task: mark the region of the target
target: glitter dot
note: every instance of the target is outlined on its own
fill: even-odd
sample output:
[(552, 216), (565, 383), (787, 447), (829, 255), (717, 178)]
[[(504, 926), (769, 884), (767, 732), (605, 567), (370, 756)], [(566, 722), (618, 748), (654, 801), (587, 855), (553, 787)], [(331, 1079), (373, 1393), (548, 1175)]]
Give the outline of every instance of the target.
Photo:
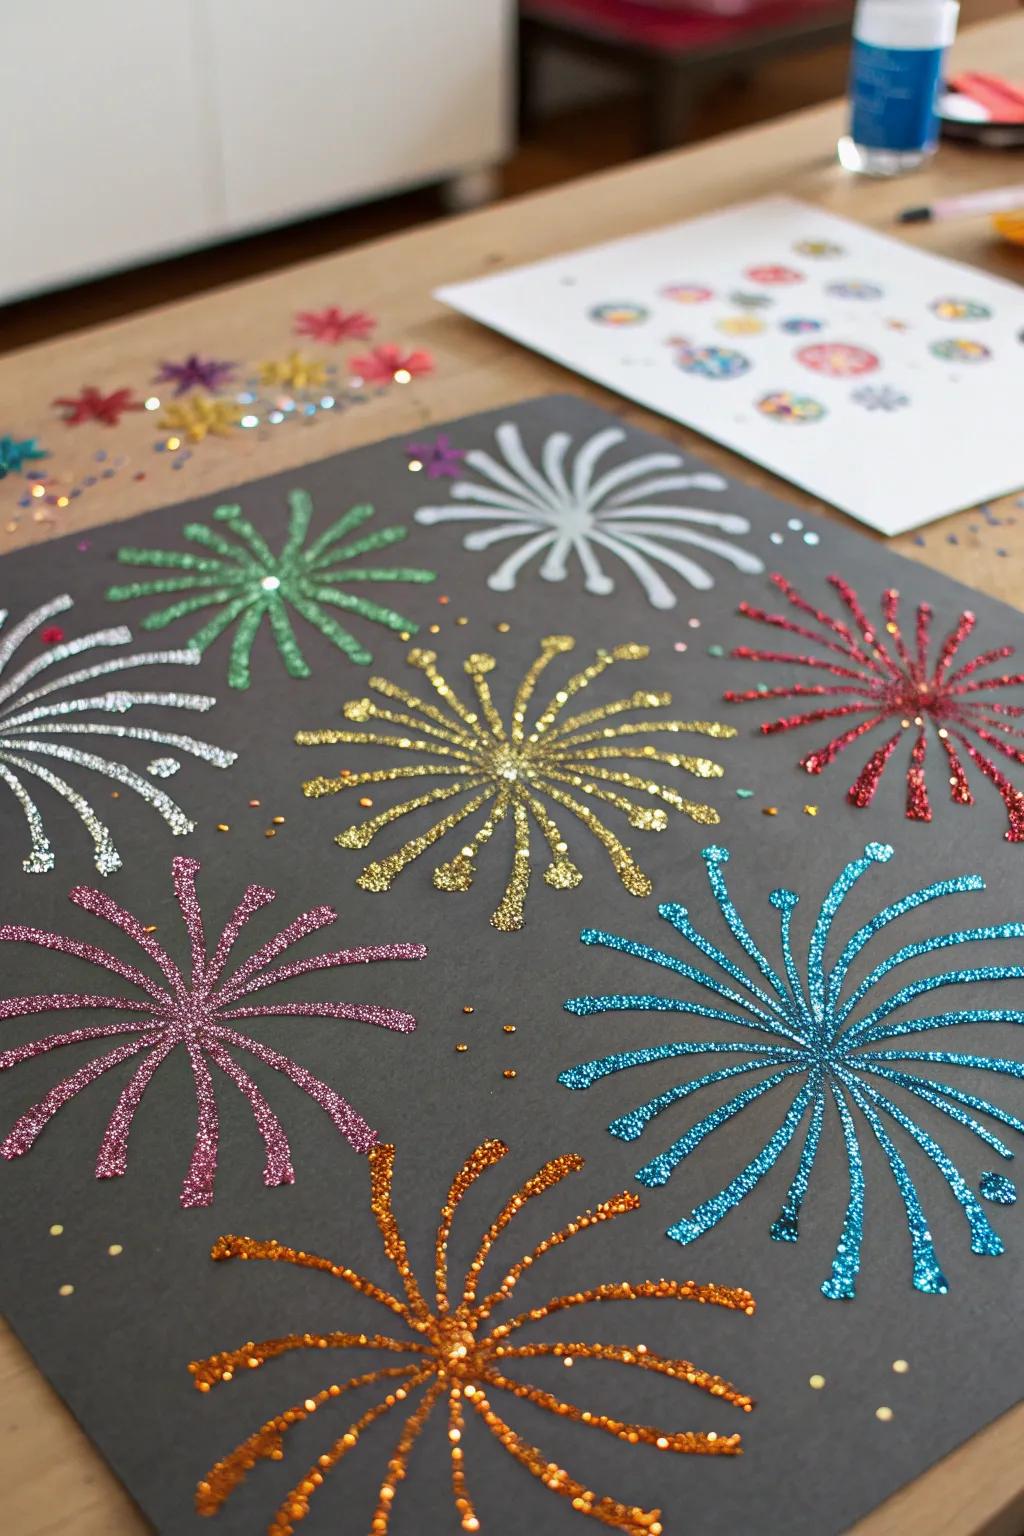
[(50, 1236), (61, 1236), (64, 1232), (64, 1226), (60, 1223), (55, 1223), (50, 1226), (49, 1230)]
[(688, 647), (686, 642), (674, 642), (674, 648), (676, 651), (681, 653), (686, 652)]
[(434, 623), (428, 625), (429, 633), (434, 634), (439, 634), (441, 629), (441, 625)]
[(689, 627), (695, 629), (700, 627), (700, 619), (692, 616), (687, 622)]
[(800, 531), (803, 527), (802, 520), (795, 518), (790, 518), (787, 523), (787, 527), (792, 531)]
[(762, 815), (773, 817), (778, 815), (778, 808), (774, 806), (767, 806), (762, 808)]
[(813, 817), (817, 816), (819, 808), (817, 805), (805, 804), (803, 807), (804, 814)]
[(421, 460), (413, 458), (408, 461), (407, 467), (410, 472), (420, 472), (423, 468), (423, 464)]
[(464, 1053), (468, 1051), (469, 1047), (468, 1043), (464, 1042), (458, 1042), (454, 1048), (456, 1053)]
[(781, 532), (773, 531), (769, 536), (771, 542), (775, 545), (781, 545), (784, 541), (784, 536)]
[(359, 797), (359, 806), (366, 808), (372, 807), (373, 803), (374, 803), (372, 797), (367, 796)]
[(509, 633), (511, 626), (507, 621), (500, 621), (495, 626), (498, 633)]
[(518, 1074), (516, 1069), (507, 1068), (504, 1069), (502, 1074), (504, 1079), (512, 1079), (516, 1078)]
[(820, 536), (817, 532), (811, 531), (806, 531), (803, 536), (803, 542), (810, 546), (816, 546), (820, 541)]
[(285, 825), (286, 818), (282, 815), (278, 815), (273, 817), (272, 818), (272, 824), (275, 826)]
[(504, 1033), (509, 1034), (515, 1033), (517, 1027), (513, 1024), (506, 1024), (502, 1026)]
[(46, 495), (45, 486), (38, 484), (32, 487), (31, 495), (36, 498), (41, 498)]
[(276, 576), (271, 575), (262, 579), (261, 586), (265, 591), (275, 591), (279, 589), (281, 584), (280, 578)]
[(146, 411), (154, 411), (159, 409), (161, 403), (158, 397), (154, 396), (149, 396), (144, 403)]
[(469, 621), (467, 617), (461, 616), (463, 617), (457, 617), (455, 622), (459, 626), (466, 626)]
[(217, 830), (222, 833), (230, 832), (230, 824), (226, 823), (217, 823)]
[(883, 1405), (879, 1407), (875, 1410), (875, 1418), (882, 1422), (888, 1422), (892, 1420), (893, 1416), (893, 1411), (891, 1407)]
[(401, 384), (406, 384), (411, 382), (412, 376), (408, 369), (400, 368), (394, 372), (393, 377), (395, 382)]
[(903, 1359), (898, 1359), (893, 1361), (892, 1366), (892, 1370), (898, 1374), (906, 1374), (910, 1368), (909, 1363)]
[(272, 838), (276, 837), (276, 829), (272, 827), (265, 829), (264, 836), (267, 838)]
[(156, 933), (159, 925), (153, 924), (145, 925), (143, 931), (148, 934)]
[(815, 1390), (820, 1390), (826, 1385), (826, 1379), (822, 1374), (814, 1373), (809, 1378), (809, 1386)]
[(722, 658), (725, 654), (724, 647), (720, 644), (713, 644), (707, 647), (707, 653), (710, 657), (717, 658)]
[(110, 1244), (107, 1251), (109, 1255), (115, 1257), (121, 1255), (123, 1252), (123, 1245), (117, 1243)]
[(181, 439), (177, 437), (171, 437), (166, 440), (166, 446), (168, 450), (174, 451), (181, 447)]
[(463, 1005), (462, 1010), (463, 1014), (471, 1014), (475, 1011), (473, 1005)]
[(742, 787), (744, 788), (737, 788), (735, 792), (738, 797), (746, 799), (752, 797), (754, 793), (753, 789)]
[(248, 802), (249, 806), (253, 808), (257, 808), (261, 806), (261, 801), (258, 799), (250, 799)]
[(437, 599), (438, 603), (443, 606), (448, 605), (451, 600), (449, 595), (439, 595)]
[(59, 1287), (58, 1294), (64, 1298), (73, 1294), (75, 1287), (67, 1282)]

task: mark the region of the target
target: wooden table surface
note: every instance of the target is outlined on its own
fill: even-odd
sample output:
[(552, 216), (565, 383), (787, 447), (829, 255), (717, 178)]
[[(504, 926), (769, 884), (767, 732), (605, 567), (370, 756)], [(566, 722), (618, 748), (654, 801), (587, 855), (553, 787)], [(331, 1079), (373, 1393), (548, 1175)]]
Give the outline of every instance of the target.
[[(0, 359), (0, 423), (17, 437), (37, 436), (53, 453), (45, 467), (62, 477), (80, 473), (95, 452), (105, 448), (130, 460), (120, 472), (53, 516), (18, 510), (11, 480), (0, 486), (0, 552), (261, 477), (363, 443), (539, 394), (568, 390), (623, 410), (606, 392), (442, 307), (429, 296), (435, 286), (701, 213), (758, 195), (783, 191), (885, 231), (901, 206), (1020, 179), (1020, 158), (945, 146), (929, 169), (890, 184), (849, 178), (836, 167), (833, 150), (845, 116), (833, 103), (761, 127), (460, 217)], [(130, 383), (144, 395), (157, 359), (197, 350), (216, 357), (258, 359), (287, 353), (292, 312), (332, 304), (366, 309), (380, 318), (380, 335), (434, 352), (437, 372), (344, 413), (321, 413), (311, 426), (291, 424), (261, 440), (247, 431), (202, 443), (181, 473), (171, 471), (170, 454), (154, 454), (154, 421), (147, 413), (127, 414), (118, 428), (61, 426), (51, 402), (88, 384), (111, 390)], [(13, 1536), (131, 1536), (149, 1527), (11, 1333), (0, 1324), (0, 1472), (5, 1528)], [(1024, 1404), (997, 1421), (861, 1522), (856, 1536), (1020, 1536), (1024, 1529)], [(894, 548), (1005, 600), (1024, 606), (1019, 574), (1024, 556), (1024, 516), (1000, 531), (997, 557), (991, 530), (968, 512), (927, 528), (922, 546), (909, 535), (891, 541)], [(984, 219), (901, 228), (915, 245), (1024, 281), (1024, 252), (997, 242)], [(955, 63), (1024, 80), (1024, 14), (969, 29), (956, 44)], [(627, 404), (625, 419), (688, 445), (735, 476), (837, 518), (840, 514), (691, 432)]]

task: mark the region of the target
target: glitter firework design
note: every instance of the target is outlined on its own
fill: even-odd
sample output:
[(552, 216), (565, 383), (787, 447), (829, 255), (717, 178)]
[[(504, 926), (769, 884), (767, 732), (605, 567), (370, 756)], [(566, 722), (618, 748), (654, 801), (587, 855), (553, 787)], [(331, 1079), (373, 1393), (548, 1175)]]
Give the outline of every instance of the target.
[(387, 1394), (355, 1419), (287, 1495), (268, 1528), (276, 1536), (288, 1536), (309, 1513), (315, 1491), (371, 1425), (400, 1405), (414, 1406), (395, 1442), (369, 1529), (384, 1536), (416, 1440), (436, 1407), (447, 1404), (451, 1485), (457, 1516), (464, 1532), (481, 1530), (471, 1493), (466, 1454), (466, 1409), (472, 1410), (505, 1452), (577, 1511), (630, 1536), (660, 1536), (659, 1510), (646, 1510), (594, 1492), (517, 1433), (491, 1404), (504, 1393), (576, 1424), (583, 1424), (626, 1442), (683, 1454), (740, 1455), (740, 1436), (688, 1431), (668, 1432), (579, 1408), (505, 1373), (532, 1359), (595, 1360), (630, 1366), (686, 1382), (749, 1413), (754, 1403), (729, 1383), (685, 1360), (662, 1356), (645, 1346), (522, 1340), (524, 1327), (596, 1302), (659, 1299), (710, 1304), (752, 1315), (755, 1303), (747, 1290), (666, 1280), (608, 1284), (562, 1296), (496, 1324), (491, 1315), (511, 1299), (519, 1280), (550, 1252), (593, 1227), (638, 1208), (638, 1197), (625, 1192), (580, 1214), (505, 1269), (497, 1288), (479, 1297), (481, 1273), (495, 1243), (524, 1206), (584, 1166), (579, 1155), (565, 1155), (547, 1162), (510, 1197), (486, 1230), (454, 1303), (449, 1295), (448, 1241), (457, 1207), (477, 1179), (506, 1155), (507, 1146), (491, 1139), (477, 1147), (454, 1178), (441, 1214), (435, 1250), (436, 1301), (420, 1289), (391, 1205), (394, 1147), (379, 1144), (371, 1152), (371, 1205), (388, 1257), (402, 1284), (404, 1300), (339, 1263), (268, 1240), (226, 1235), (212, 1247), (213, 1259), (269, 1260), (324, 1271), (387, 1308), (408, 1327), (404, 1337), (363, 1333), (293, 1334), (217, 1354), (190, 1366), (196, 1387), (202, 1392), (294, 1349), (369, 1349), (394, 1362), (325, 1387), (267, 1422), (211, 1470), (197, 1488), (196, 1504), (200, 1514), (215, 1515), (260, 1459), (281, 1460), (287, 1432), (346, 1393), (383, 1384)]
[(870, 805), (888, 763), (907, 736), (913, 739), (906, 774), (906, 817), (928, 822), (933, 816), (925, 775), (929, 721), (935, 731), (953, 803), (970, 806), (974, 801), (961, 752), (994, 784), (1006, 806), (1009, 825), (1004, 837), (1011, 842), (1024, 841), (1024, 796), (995, 764), (992, 752), (1021, 765), (1024, 753), (1016, 743), (1024, 739), (1024, 730), (1014, 723), (1024, 712), (1024, 705), (993, 701), (993, 692), (1024, 684), (1024, 673), (991, 675), (990, 668), (1014, 655), (1014, 647), (1005, 644), (960, 661), (961, 650), (977, 623), (973, 611), (964, 611), (935, 654), (931, 654), (931, 605), (917, 604), (914, 641), (908, 645), (900, 625), (900, 594), (892, 588), (882, 592), (882, 627), (871, 623), (854, 589), (837, 574), (827, 578), (847, 610), (848, 620), (814, 608), (788, 581), (776, 573), (770, 578), (802, 619), (764, 611), (743, 601), (738, 610), (743, 616), (811, 642), (818, 654), (737, 647), (731, 656), (761, 663), (792, 664), (826, 676), (828, 681), (725, 693), (729, 703), (760, 702), (771, 699), (820, 700), (822, 705), (760, 725), (761, 734), (770, 735), (828, 721), (851, 722), (824, 746), (808, 753), (800, 762), (807, 773), (820, 774), (845, 749), (880, 726), (896, 724), (896, 729), (869, 757), (847, 793), (850, 803), (860, 808)]
[[(663, 904), (659, 914), (718, 971), (715, 975), (672, 955), (603, 931), (585, 930), (581, 940), (652, 962), (696, 985), (715, 1004), (655, 995), (586, 996), (567, 1001), (566, 1010), (584, 1016), (619, 1010), (673, 1011), (741, 1027), (755, 1039), (691, 1040), (630, 1051), (587, 1062), (562, 1073), (559, 1080), (570, 1089), (585, 1089), (607, 1075), (640, 1065), (682, 1057), (723, 1054), (743, 1060), (672, 1088), (614, 1120), (608, 1130), (626, 1142), (639, 1138), (657, 1115), (696, 1092), (757, 1071), (759, 1078), (706, 1116), (636, 1173), (646, 1187), (660, 1186), (709, 1136), (777, 1087), (791, 1100), (779, 1125), (758, 1153), (726, 1187), (667, 1230), (669, 1236), (686, 1245), (716, 1226), (760, 1183), (803, 1127), (800, 1160), (770, 1236), (779, 1241), (796, 1242), (800, 1217), (826, 1120), (840, 1127), (848, 1160), (849, 1198), (831, 1273), (820, 1289), (829, 1299), (852, 1299), (860, 1263), (866, 1188), (859, 1133), (867, 1130), (886, 1160), (903, 1202), (912, 1246), (914, 1287), (943, 1295), (947, 1290), (918, 1191), (892, 1135), (934, 1165), (965, 1214), (973, 1254), (999, 1255), (1003, 1246), (965, 1179), (936, 1139), (913, 1117), (922, 1103), (971, 1133), (997, 1154), (1010, 1160), (1012, 1151), (974, 1116), (979, 1113), (1023, 1135), (1024, 1122), (982, 1098), (914, 1070), (922, 1064), (992, 1073), (1024, 1080), (1024, 1064), (1016, 1061), (905, 1043), (913, 1037), (977, 1022), (1024, 1024), (1024, 1011), (965, 1007), (930, 1013), (930, 995), (945, 987), (1024, 978), (1022, 965), (988, 965), (944, 971), (905, 984), (875, 1001), (877, 990), (898, 967), (951, 947), (1024, 937), (1024, 922), (963, 929), (905, 945), (877, 964), (857, 985), (845, 989), (852, 964), (877, 933), (907, 913), (945, 896), (985, 890), (983, 879), (970, 874), (936, 882), (887, 906), (852, 934), (831, 966), (825, 960), (832, 927), (850, 890), (875, 865), (889, 860), (892, 847), (873, 843), (837, 877), (816, 918), (802, 975), (789, 931), (799, 893), (777, 888), (768, 897), (779, 914), (785, 981), (762, 953), (728, 894), (723, 871), (729, 851), (715, 846), (703, 850), (712, 893), (733, 938), (760, 974), (757, 981), (693, 927), (684, 906)], [(924, 1010), (903, 1011), (925, 998)]]
[(411, 567), (383, 567), (358, 564), (360, 557), (386, 548), (406, 538), (407, 528), (395, 525), (358, 533), (375, 510), (368, 505), (353, 507), (308, 545), (306, 541), (313, 510), (312, 499), (302, 489), (289, 492), (290, 514), (285, 544), (276, 556), (235, 504), (216, 508), (213, 520), (225, 525), (223, 534), (196, 522), (183, 528), (183, 537), (206, 553), (121, 548), (117, 554), (121, 564), (165, 568), (176, 574), (111, 587), (106, 596), (113, 601), (188, 593), (143, 619), (142, 628), (157, 630), (207, 607), (219, 610), (187, 643), (200, 653), (234, 624), (227, 679), (233, 688), (249, 687), (252, 645), (265, 616), (286, 670), (291, 676), (305, 678), (311, 674), (292, 627), (289, 609), (308, 622), (355, 663), (368, 664), (373, 655), (327, 610), (338, 609), (395, 631), (414, 633), (419, 626), (401, 614), (342, 588), (363, 583), (432, 582), (435, 572)]
[(277, 894), (256, 884), (248, 887), (210, 955), (194, 881), (201, 866), (195, 860), (178, 857), (172, 863), (173, 886), (191, 948), (191, 973), (185, 975), (148, 929), (116, 902), (93, 888), (75, 887), (69, 900), (128, 935), (162, 974), (160, 981), (93, 944), (19, 924), (0, 925), (0, 942), (26, 943), (80, 958), (137, 987), (143, 997), (79, 993), (43, 994), (0, 999), (0, 1020), (64, 1010), (101, 1009), (132, 1016), (128, 1021), (64, 1031), (0, 1052), (0, 1072), (64, 1046), (93, 1041), (113, 1042), (113, 1049), (97, 1057), (61, 1082), (20, 1117), (0, 1146), (0, 1156), (10, 1159), (27, 1154), (56, 1112), (92, 1082), (132, 1058), (142, 1058), (119, 1097), (102, 1138), (96, 1165), (96, 1178), (118, 1177), (126, 1172), (128, 1135), (143, 1094), (163, 1061), (179, 1046), (188, 1054), (197, 1100), (197, 1128), (191, 1161), (180, 1197), (185, 1208), (212, 1203), (218, 1148), (218, 1112), (209, 1061), (235, 1085), (248, 1102), (265, 1145), (264, 1183), (272, 1187), (294, 1181), (289, 1144), (278, 1118), (258, 1087), (230, 1053), (241, 1051), (286, 1076), (322, 1107), (351, 1146), (364, 1153), (376, 1140), (376, 1134), (346, 1100), (299, 1065), (233, 1027), (239, 1019), (313, 1017), (364, 1022), (403, 1033), (415, 1029), (415, 1018), (392, 1008), (343, 1002), (281, 1000), (263, 1005), (251, 1001), (252, 994), (309, 973), (381, 960), (422, 958), (427, 950), (418, 944), (364, 945), (274, 967), (276, 958), (304, 938), (336, 920), (335, 909), (324, 905), (303, 913), (224, 978), (225, 965), (244, 925)]
[(613, 427), (587, 438), (570, 461), (573, 438), (566, 432), (554, 432), (544, 441), (539, 468), (530, 461), (516, 424), (506, 421), (495, 430), (501, 461), (481, 449), (468, 452), (465, 463), (477, 472), (482, 481), (457, 481), (449, 491), (456, 505), (422, 507), (415, 515), (419, 523), (482, 522), (492, 525), (464, 536), (464, 548), (477, 552), (516, 541), (516, 548), (487, 577), (490, 589), (501, 592), (514, 590), (521, 569), (543, 553), (540, 576), (551, 583), (566, 580), (569, 559), (575, 554), (583, 571), (585, 591), (599, 595), (611, 595), (616, 584), (602, 567), (601, 556), (613, 556), (629, 568), (655, 609), (675, 608), (676, 595), (654, 566), (662, 565), (700, 591), (714, 586), (713, 575), (686, 550), (721, 557), (746, 574), (762, 572), (763, 564), (754, 553), (702, 529), (741, 535), (751, 531), (748, 520), (736, 514), (668, 505), (653, 498), (681, 491), (723, 491), (727, 484), (717, 473), (682, 473), (683, 459), (675, 453), (649, 453), (598, 472), (600, 461), (610, 449), (625, 441), (626, 433)]
[[(190, 650), (120, 654), (96, 662), (91, 656), (131, 644), (131, 631), (123, 627), (99, 630), (65, 642), (56, 626), (57, 643), (49, 644), (50, 620), (74, 607), (71, 597), (62, 594), (34, 609), (4, 634), (7, 610), (0, 610), (0, 780), (10, 790), (25, 817), (31, 846), (22, 866), (27, 873), (49, 872), (56, 862), (41, 814), (26, 784), (41, 784), (64, 800), (78, 816), (93, 842), (95, 868), (106, 876), (123, 863), (106, 826), (89, 801), (48, 765), (53, 760), (92, 772), (136, 793), (162, 817), (175, 835), (192, 832), (194, 824), (168, 795), (123, 763), (84, 749), (91, 737), (157, 744), (182, 751), (222, 769), (233, 764), (236, 754), (185, 735), (120, 722), (143, 707), (205, 712), (217, 702), (209, 695), (125, 688), (120, 675), (139, 668), (198, 665), (199, 654)], [(63, 671), (60, 664), (80, 658), (90, 663)], [(44, 648), (26, 654), (33, 636)]]
[[(459, 806), (393, 853), (366, 866), (356, 883), (366, 891), (385, 892), (406, 866), (468, 817), (484, 811), (485, 818), (452, 859), (434, 869), (434, 886), (445, 891), (469, 891), (475, 875), (475, 859), (503, 820), (513, 822), (514, 854), (508, 885), (490, 923), (503, 932), (520, 929), (531, 873), (531, 820), (551, 856), (543, 880), (557, 890), (578, 886), (583, 876), (569, 856), (568, 845), (545, 802), (577, 819), (605, 849), (624, 887), (633, 895), (646, 896), (653, 887), (620, 840), (591, 807), (595, 802), (621, 812), (635, 830), (662, 831), (668, 824), (667, 806), (706, 826), (721, 820), (712, 806), (691, 800), (648, 775), (655, 763), (679, 769), (703, 779), (723, 776), (721, 765), (707, 758), (657, 748), (649, 739), (657, 733), (693, 732), (721, 740), (737, 734), (719, 722), (651, 720), (648, 715), (671, 704), (671, 694), (639, 690), (626, 697), (562, 718), (566, 705), (614, 664), (646, 659), (650, 648), (632, 643), (598, 651), (594, 661), (570, 678), (528, 724), (528, 708), (544, 671), (555, 658), (573, 651), (576, 642), (569, 636), (549, 636), (518, 687), (507, 726), (495, 706), (487, 677), (497, 664), (491, 654), (473, 653), (463, 665), (477, 697), (467, 705), (437, 669), (435, 652), (415, 649), (407, 654), (408, 663), (424, 673), (441, 705), (426, 702), (384, 678), (370, 678), (370, 685), (386, 703), (364, 698), (344, 704), (345, 718), (370, 730), (329, 729), (297, 732), (296, 742), (306, 746), (345, 744), (395, 748), (420, 758), (415, 764), (312, 779), (302, 786), (306, 796), (320, 797), (367, 785), (421, 778), (442, 780), (441, 784), (343, 831), (335, 839), (343, 848), (362, 849), (380, 832), (407, 813), (458, 798)], [(606, 764), (635, 760), (643, 766), (640, 773)], [(377, 720), (399, 727), (399, 735), (372, 729)], [(614, 724), (617, 716), (636, 710), (645, 718)], [(619, 793), (621, 787), (651, 798), (654, 804)]]

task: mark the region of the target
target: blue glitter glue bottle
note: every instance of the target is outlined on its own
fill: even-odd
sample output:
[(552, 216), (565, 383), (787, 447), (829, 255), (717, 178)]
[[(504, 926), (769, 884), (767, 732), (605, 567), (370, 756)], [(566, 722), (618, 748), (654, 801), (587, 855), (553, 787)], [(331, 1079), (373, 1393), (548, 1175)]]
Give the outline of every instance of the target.
[(872, 176), (894, 176), (919, 168), (935, 151), (938, 140), (936, 105), (944, 56), (955, 35), (959, 9), (958, 0), (859, 0), (855, 14), (849, 86), (851, 112), (850, 133), (838, 142), (838, 158), (845, 169)]

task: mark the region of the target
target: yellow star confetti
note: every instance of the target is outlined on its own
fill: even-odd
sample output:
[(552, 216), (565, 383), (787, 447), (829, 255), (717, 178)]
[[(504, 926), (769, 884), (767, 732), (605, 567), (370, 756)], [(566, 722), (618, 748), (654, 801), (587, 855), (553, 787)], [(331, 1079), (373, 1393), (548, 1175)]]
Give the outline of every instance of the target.
[(326, 366), (321, 362), (306, 358), (301, 352), (293, 351), (285, 359), (267, 361), (259, 365), (260, 382), (268, 386), (283, 386), (296, 390), (323, 387), (327, 383)]
[(233, 428), (237, 426), (242, 414), (242, 408), (232, 402), (208, 399), (202, 396), (196, 396), (183, 402), (168, 405), (159, 420), (159, 425), (166, 429), (182, 433), (195, 443), (202, 441), (207, 435), (228, 436)]
[[(296, 743), (307, 746), (350, 744), (393, 748), (419, 756), (415, 764), (311, 779), (302, 786), (307, 797), (320, 797), (367, 784), (418, 778), (443, 779), (442, 784), (344, 830), (335, 839), (342, 848), (364, 849), (376, 835), (405, 814), (460, 796), (459, 806), (395, 852), (367, 865), (356, 880), (361, 889), (383, 893), (408, 864), (466, 819), (486, 807), (485, 818), (452, 859), (434, 869), (433, 884), (440, 890), (466, 892), (473, 884), (476, 856), (502, 822), (511, 819), (515, 849), (506, 890), (490, 922), (502, 932), (521, 928), (531, 872), (531, 822), (535, 823), (550, 854), (543, 880), (561, 891), (577, 886), (583, 878), (545, 801), (575, 817), (605, 849), (625, 889), (637, 896), (647, 896), (653, 887), (626, 847), (591, 807), (594, 801), (622, 813), (636, 830), (659, 832), (669, 824), (666, 806), (705, 826), (721, 821), (714, 807), (688, 798), (648, 775), (657, 763), (706, 779), (723, 776), (717, 761), (632, 741), (658, 733), (692, 732), (718, 739), (734, 737), (735, 729), (719, 722), (640, 719), (612, 724), (622, 714), (636, 710), (648, 715), (671, 704), (672, 694), (644, 690), (565, 718), (565, 705), (616, 663), (641, 661), (649, 655), (648, 646), (628, 644), (598, 651), (593, 662), (571, 677), (529, 723), (529, 704), (546, 667), (576, 646), (572, 637), (557, 635), (542, 639), (540, 653), (518, 685), (507, 724), (498, 713), (487, 678), (497, 665), (492, 655), (474, 652), (463, 664), (476, 696), (468, 705), (438, 670), (433, 650), (412, 649), (406, 662), (424, 674), (441, 704), (428, 703), (382, 677), (370, 678), (370, 687), (397, 711), (367, 697), (345, 703), (342, 713), (357, 726), (380, 721), (400, 727), (400, 735), (368, 730), (326, 729), (297, 732)], [(640, 772), (605, 765), (611, 760), (640, 762)], [(619, 786), (662, 803), (652, 805), (619, 792)]]
[(387, 1466), (369, 1528), (374, 1536), (387, 1536), (393, 1504), (414, 1445), (436, 1405), (447, 1398), (450, 1473), (455, 1509), (464, 1532), (481, 1529), (467, 1481), (463, 1440), (467, 1404), (515, 1461), (579, 1512), (631, 1536), (661, 1536), (660, 1513), (595, 1493), (512, 1429), (492, 1407), (490, 1395), (505, 1393), (575, 1424), (595, 1428), (624, 1442), (681, 1454), (741, 1455), (740, 1436), (688, 1431), (668, 1432), (582, 1409), (504, 1372), (532, 1359), (591, 1360), (619, 1363), (688, 1383), (749, 1413), (753, 1399), (687, 1360), (664, 1357), (641, 1343), (631, 1346), (573, 1342), (520, 1342), (522, 1328), (594, 1302), (664, 1299), (714, 1305), (752, 1315), (756, 1307), (748, 1290), (669, 1280), (607, 1284), (557, 1297), (496, 1325), (490, 1315), (508, 1301), (520, 1279), (548, 1253), (588, 1229), (638, 1208), (640, 1199), (628, 1191), (581, 1213), (505, 1270), (498, 1286), (478, 1300), (480, 1278), (491, 1249), (525, 1204), (584, 1166), (582, 1156), (566, 1155), (548, 1161), (510, 1197), (484, 1233), (454, 1306), (449, 1296), (448, 1242), (457, 1207), (479, 1177), (508, 1153), (502, 1141), (479, 1144), (455, 1176), (442, 1211), (435, 1246), (433, 1302), (418, 1284), (391, 1203), (394, 1146), (379, 1144), (370, 1150), (371, 1205), (388, 1257), (402, 1282), (404, 1300), (330, 1259), (270, 1241), (226, 1234), (217, 1241), (210, 1255), (216, 1260), (270, 1260), (323, 1271), (392, 1311), (410, 1330), (405, 1337), (336, 1332), (291, 1334), (210, 1356), (189, 1366), (199, 1391), (261, 1368), (265, 1362), (293, 1350), (368, 1349), (398, 1361), (323, 1388), (268, 1421), (207, 1473), (196, 1489), (196, 1507), (200, 1514), (215, 1515), (260, 1459), (282, 1461), (286, 1433), (344, 1393), (386, 1382), (386, 1395), (361, 1414), (317, 1460), (281, 1504), (268, 1527), (272, 1536), (291, 1536), (329, 1472), (354, 1448), (368, 1427), (419, 1391), (419, 1401), (402, 1427)]

